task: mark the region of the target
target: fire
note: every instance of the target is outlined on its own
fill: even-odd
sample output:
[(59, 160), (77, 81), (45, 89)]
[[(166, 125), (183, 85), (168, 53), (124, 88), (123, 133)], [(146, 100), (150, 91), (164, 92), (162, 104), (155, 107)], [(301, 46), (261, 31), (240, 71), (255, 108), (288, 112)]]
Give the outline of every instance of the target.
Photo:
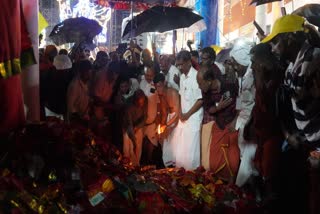
[(162, 134), (161, 133), (161, 127), (159, 123), (157, 130), (158, 135)]
[(157, 131), (158, 135), (162, 134), (165, 130), (166, 126), (162, 126), (159, 124), (157, 128)]

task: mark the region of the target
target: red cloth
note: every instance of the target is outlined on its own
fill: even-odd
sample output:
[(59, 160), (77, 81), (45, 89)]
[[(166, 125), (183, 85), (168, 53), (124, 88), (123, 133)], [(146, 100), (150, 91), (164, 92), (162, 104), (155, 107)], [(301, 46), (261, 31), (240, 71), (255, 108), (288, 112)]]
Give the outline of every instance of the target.
[(0, 18), (0, 39), (1, 43), (0, 56), (0, 63), (16, 58), (20, 58), (21, 52), (28, 49), (32, 47), (25, 21), (23, 16), (22, 9), (21, 0), (8, 0), (2, 4)]
[(280, 123), (275, 113), (275, 108), (276, 104), (275, 101), (276, 91), (279, 85), (280, 84), (274, 83), (268, 89), (266, 88), (261, 89), (257, 87), (256, 90), (255, 100), (255, 104), (252, 111), (253, 117), (253, 123), (256, 137), (261, 141), (264, 141), (270, 139), (270, 136), (282, 136), (281, 128)]
[(209, 156), (210, 164), (210, 169), (219, 177), (223, 179), (228, 180), (235, 179), (238, 171), (240, 160), (240, 152), (238, 146), (238, 132), (230, 132), (227, 127), (222, 130), (214, 122), (212, 130), (212, 141), (210, 145), (210, 158)]
[(279, 86), (280, 81), (275, 80), (271, 83), (270, 83), (268, 88), (263, 87), (263, 88), (256, 86), (255, 104), (252, 111), (254, 131), (256, 136), (256, 140), (258, 144), (255, 160), (255, 164), (257, 168), (263, 176), (268, 178), (276, 176), (278, 172), (278, 168), (280, 159), (281, 149), (281, 145), (283, 141), (283, 135), (281, 129), (280, 123), (277, 118), (275, 114), (275, 98), (276, 92)]
[(0, 136), (9, 134), (9, 132), (17, 128), (23, 124), (25, 120), (23, 103), (22, 96), (22, 91), (21, 86), (20, 75), (16, 75), (6, 79), (0, 79)]
[[(1, 43), (0, 54), (0, 63), (6, 63), (10, 60), (19, 59), (23, 51), (30, 49), (32, 47), (27, 30), (22, 12), (21, 0), (7, 0), (1, 4), (0, 23), (0, 39)], [(20, 75), (16, 75), (11, 77), (5, 76), (8, 79), (4, 79), (0, 74), (0, 136), (6, 136), (9, 132), (22, 125), (25, 121), (23, 101), (22, 98), (22, 93)]]

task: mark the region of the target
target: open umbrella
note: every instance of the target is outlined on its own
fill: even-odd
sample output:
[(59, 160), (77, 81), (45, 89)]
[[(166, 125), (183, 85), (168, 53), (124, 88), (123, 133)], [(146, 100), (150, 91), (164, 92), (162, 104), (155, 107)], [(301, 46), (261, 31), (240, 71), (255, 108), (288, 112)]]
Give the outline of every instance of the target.
[(282, 0), (251, 0), (253, 1), (249, 4), (252, 5), (259, 6), (260, 5), (273, 2), (280, 1)]
[(310, 23), (319, 27), (320, 27), (320, 4), (307, 4), (299, 8), (292, 12), (292, 14), (298, 15), (306, 18)]
[(134, 5), (133, 10), (136, 12), (143, 11), (157, 5), (168, 6), (176, 6), (176, 1), (174, 0), (165, 0), (167, 1), (159, 0), (133, 0), (129, 1), (109, 0), (94, 0), (93, 2), (99, 5), (107, 7), (110, 7), (115, 10), (130, 10), (132, 5), (130, 4), (133, 3)]
[(102, 31), (102, 27), (99, 25), (97, 21), (89, 19), (83, 17), (79, 17), (77, 18), (73, 18), (67, 19), (60, 23), (55, 26), (49, 36), (53, 41), (56, 45), (61, 45), (67, 43), (80, 43), (84, 41), (92, 41), (92, 39)]
[[(191, 9), (182, 7), (172, 7), (156, 6), (147, 10), (136, 16), (131, 20), (127, 24), (124, 30), (123, 34), (123, 38), (126, 38), (130, 36), (134, 37), (146, 32), (160, 32), (160, 33), (171, 30), (182, 28), (186, 28), (191, 27), (189, 26), (204, 18), (199, 15), (193, 12)], [(131, 22), (134, 24), (131, 27)]]
[(202, 18), (199, 22), (198, 20), (197, 22), (193, 24), (189, 27), (185, 29), (185, 32), (190, 33), (195, 33), (203, 31), (207, 29), (207, 27), (204, 20)]
[(216, 58), (216, 62), (223, 64), (227, 59), (230, 59), (230, 50), (231, 52), (232, 48), (226, 48), (228, 49), (223, 49), (217, 54)]

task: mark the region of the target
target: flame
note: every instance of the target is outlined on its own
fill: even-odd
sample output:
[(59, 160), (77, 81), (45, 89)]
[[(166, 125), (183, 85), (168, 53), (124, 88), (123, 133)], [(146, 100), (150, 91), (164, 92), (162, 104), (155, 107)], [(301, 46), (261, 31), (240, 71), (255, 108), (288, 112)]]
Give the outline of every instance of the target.
[(159, 124), (157, 128), (157, 131), (158, 135), (159, 135), (163, 133), (164, 133), (166, 126), (162, 126)]
[(95, 146), (96, 144), (95, 140), (93, 138), (90, 143), (92, 145), (90, 146)]

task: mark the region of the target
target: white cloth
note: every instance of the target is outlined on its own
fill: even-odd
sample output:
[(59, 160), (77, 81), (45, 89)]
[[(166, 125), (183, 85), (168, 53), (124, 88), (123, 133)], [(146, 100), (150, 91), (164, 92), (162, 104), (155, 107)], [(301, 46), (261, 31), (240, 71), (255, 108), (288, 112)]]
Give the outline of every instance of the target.
[(57, 55), (54, 59), (53, 64), (57, 70), (62, 70), (71, 69), (72, 67), (72, 63), (70, 58), (66, 55)]
[[(181, 99), (181, 107), (182, 113), (187, 113), (193, 106), (196, 102), (197, 100), (202, 99), (202, 93), (197, 82), (197, 71), (192, 67), (191, 66), (189, 73), (186, 75), (181, 75), (180, 80), (180, 88), (179, 92)], [(191, 116), (187, 121), (191, 124), (195, 124), (195, 129), (199, 128), (198, 124), (199, 120), (201, 124), (203, 116), (203, 108), (200, 108), (199, 110), (192, 115)]]
[(195, 126), (194, 124), (192, 125), (193, 129), (190, 127), (190, 123), (186, 122), (183, 122), (179, 121), (178, 126), (176, 131), (178, 136), (180, 140), (177, 142), (176, 149), (176, 167), (182, 167), (186, 169), (187, 170), (193, 170), (200, 166), (200, 124), (199, 122), (198, 130), (194, 130)]
[[(162, 150), (163, 164), (167, 167), (171, 165), (175, 165), (176, 159), (176, 154), (175, 156), (176, 150), (176, 145), (178, 141), (179, 143), (179, 137), (177, 129), (177, 127), (175, 127), (167, 137), (168, 138), (164, 139)], [(169, 114), (168, 113), (167, 122), (177, 114), (174, 112)], [(173, 127), (177, 124), (172, 124), (171, 127)]]
[(148, 98), (148, 110), (147, 115), (146, 124), (150, 124), (154, 122), (156, 118), (157, 112), (157, 104), (159, 100), (158, 97), (159, 96), (155, 93), (151, 93), (151, 89), (153, 89), (155, 92), (155, 87), (153, 83), (148, 83), (143, 76), (140, 83), (140, 88)]
[(152, 88), (155, 92), (155, 87), (153, 83), (148, 83), (145, 79), (143, 75), (140, 84), (140, 89), (144, 92), (148, 99), (148, 103), (147, 118), (145, 124), (146, 124), (143, 130), (144, 136), (147, 136), (149, 140), (153, 145), (157, 146), (158, 142), (158, 140), (156, 134), (156, 126), (155, 121), (157, 114), (157, 105), (159, 101), (159, 99), (157, 93), (150, 93)]
[[(203, 110), (202, 106), (199, 110), (192, 115), (190, 117), (186, 122), (179, 121), (178, 126), (178, 134), (180, 139), (178, 143), (176, 149), (176, 167), (183, 167), (188, 170), (196, 169), (200, 164), (200, 132), (203, 115)], [(181, 107), (182, 113), (187, 113), (198, 100), (202, 98), (202, 94), (196, 79), (197, 71), (191, 66), (189, 73), (186, 75), (183, 74), (180, 79), (180, 89), (179, 93), (181, 98)]]
[(201, 136), (201, 164), (206, 170), (210, 170), (210, 147), (212, 139), (212, 128), (215, 122), (213, 121), (211, 121), (207, 123), (202, 125)]
[(167, 86), (175, 89), (178, 91), (179, 91), (179, 87), (180, 88), (178, 84), (176, 84), (174, 80), (174, 76), (176, 75), (180, 77), (180, 72), (178, 68), (176, 66), (172, 65), (171, 66), (168, 72), (165, 76), (165, 80), (167, 84)]
[(129, 93), (122, 96), (126, 99), (127, 99), (133, 95), (135, 91), (137, 91), (138, 90), (140, 86), (138, 81), (134, 78), (130, 78), (130, 86)]
[(239, 95), (238, 99), (240, 99), (240, 105), (239, 109), (240, 109), (239, 115), (237, 119), (236, 127), (237, 131), (240, 127), (245, 125), (249, 119), (251, 114), (251, 112), (255, 103), (255, 89), (253, 75), (252, 70), (249, 66), (245, 74), (242, 79), (243, 80), (239, 80)]
[(240, 187), (244, 185), (250, 177), (252, 175), (258, 175), (258, 173), (254, 166), (254, 165), (253, 161), (255, 156), (257, 146), (258, 145), (252, 142), (248, 142), (243, 139), (243, 127), (241, 127), (239, 131), (238, 137), (238, 141), (240, 152), (240, 158), (241, 160), (236, 180), (236, 185)]
[(238, 144), (240, 151), (240, 156), (241, 162), (239, 167), (238, 174), (236, 180), (236, 185), (240, 186), (244, 185), (250, 177), (251, 175), (258, 174), (254, 166), (253, 161), (255, 154), (257, 146), (255, 143), (244, 140), (243, 135), (243, 130), (251, 115), (252, 109), (255, 103), (255, 88), (253, 78), (253, 74), (249, 64), (247, 71), (243, 78), (239, 80), (239, 90), (240, 108), (239, 106), (240, 111), (236, 123), (236, 129), (239, 130), (238, 139)]
[(154, 93), (151, 93), (151, 89), (155, 89), (154, 83), (153, 82), (149, 83), (146, 80), (144, 74), (142, 77), (141, 75), (140, 88), (142, 91), (143, 89), (144, 94), (148, 97), (152, 95), (154, 95)]
[(246, 38), (240, 38), (238, 39), (237, 39), (231, 51), (230, 52), (230, 57), (232, 57), (240, 64), (244, 66), (248, 66), (250, 64), (251, 60), (250, 51), (251, 49), (254, 45), (255, 44), (248, 39)]

